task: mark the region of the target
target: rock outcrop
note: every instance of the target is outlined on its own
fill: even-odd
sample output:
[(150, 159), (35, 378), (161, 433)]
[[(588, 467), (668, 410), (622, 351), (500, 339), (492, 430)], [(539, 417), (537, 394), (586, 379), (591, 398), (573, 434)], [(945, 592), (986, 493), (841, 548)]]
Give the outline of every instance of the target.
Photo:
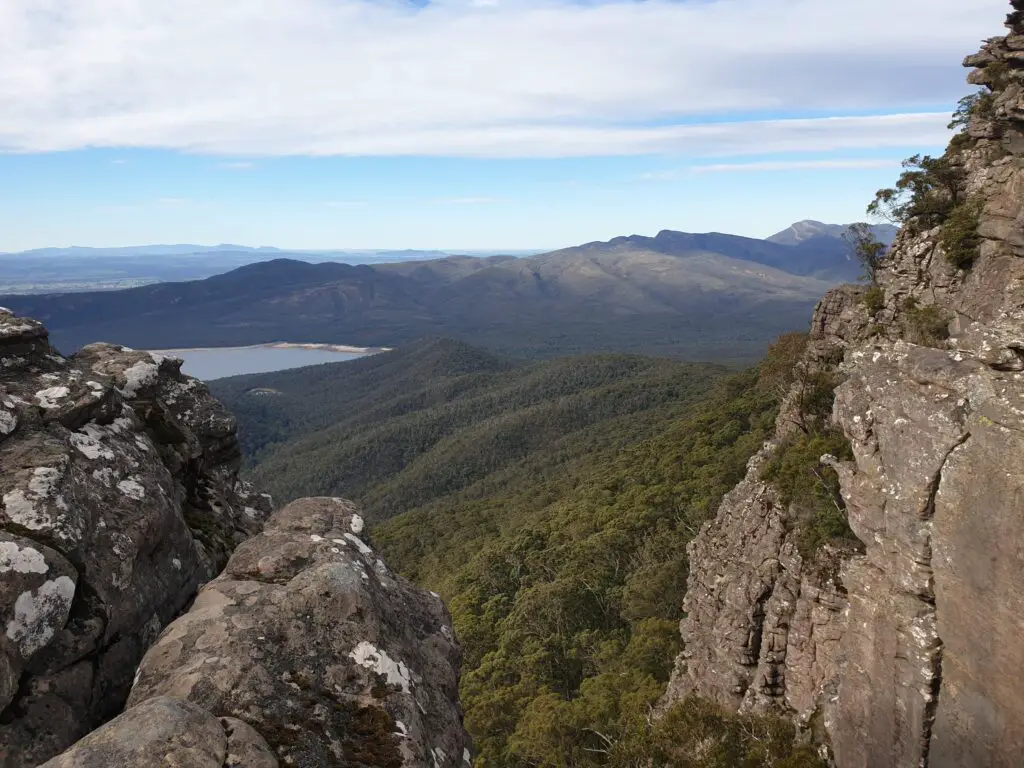
[(341, 499), (321, 498), (295, 501), (274, 515), (261, 533), (238, 546), (222, 575), (202, 588), (190, 611), (171, 624), (149, 650), (138, 669), (126, 712), (52, 761), (45, 768), (98, 768), (109, 765), (149, 765), (129, 761), (157, 743), (182, 768), (278, 766), (377, 768), (419, 767), (455, 768), (469, 764), (470, 747), (457, 699), (460, 652), (454, 639), (449, 616), (439, 596), (421, 591), (391, 572), (361, 536), (363, 521), (351, 504)]
[[(979, 54), (967, 58), (972, 83), (989, 86), (944, 157), (954, 171), (956, 199), (976, 207), (976, 221), (959, 220), (967, 239), (948, 237), (951, 220), (905, 227), (876, 277), (883, 305), (872, 313), (851, 289), (831, 294), (818, 306), (806, 363), (815, 365), (825, 348), (842, 352), (843, 383), (836, 390), (833, 420), (851, 441), (853, 462), (828, 461), (838, 472), (850, 526), (864, 549), (824, 553), (807, 562), (794, 548), (791, 517), (758, 470), (778, 441), (753, 459), (749, 473), (690, 547), (691, 571), (683, 633), (687, 648), (678, 661), (668, 700), (696, 692), (738, 709), (780, 709), (792, 714), (832, 749), (838, 768), (1016, 766), (1024, 759), (1024, 710), (1016, 686), (1024, 656), (1024, 537), (1020, 506), (1024, 487), (1024, 0), (1013, 0), (1007, 36), (990, 39)], [(977, 245), (971, 260), (957, 259), (951, 249), (970, 241)]]
[(441, 598), (417, 589), (391, 572), (362, 536), (363, 520), (349, 502), (328, 498), (298, 500), (270, 517), (270, 500), (238, 480), (239, 453), (234, 421), (201, 383), (180, 373), (180, 360), (97, 343), (66, 359), (49, 346), (43, 326), (0, 309), (0, 671), (0, 768), (176, 765), (182, 768), (317, 766), (457, 768), (470, 762), (470, 745), (457, 699), (460, 652)]
[(136, 665), (159, 632), (186, 607), (201, 585), (219, 573), (235, 545), (259, 530), (270, 503), (237, 479), (240, 455), (233, 420), (200, 383), (179, 373), (180, 361), (108, 345), (93, 345), (67, 360), (50, 347), (43, 325), (0, 309), (0, 766), (21, 768), (43, 762), (121, 710), (128, 695)]

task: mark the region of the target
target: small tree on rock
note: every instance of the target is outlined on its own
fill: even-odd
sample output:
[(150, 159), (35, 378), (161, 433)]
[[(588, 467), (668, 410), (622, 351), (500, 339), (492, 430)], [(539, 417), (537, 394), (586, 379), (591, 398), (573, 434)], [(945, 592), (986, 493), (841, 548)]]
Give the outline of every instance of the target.
[(884, 258), (887, 248), (882, 242), (878, 241), (871, 229), (870, 225), (864, 222), (852, 224), (842, 236), (850, 248), (853, 255), (861, 265), (862, 271), (860, 278), (874, 285), (876, 281), (877, 272)]

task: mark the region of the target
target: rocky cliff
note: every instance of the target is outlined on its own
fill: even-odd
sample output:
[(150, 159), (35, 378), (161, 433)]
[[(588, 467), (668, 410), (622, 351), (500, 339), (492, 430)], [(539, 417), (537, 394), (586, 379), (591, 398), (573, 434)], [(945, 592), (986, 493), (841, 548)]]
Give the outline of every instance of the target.
[(961, 130), (934, 171), (943, 177), (928, 192), (929, 214), (913, 213), (880, 268), (870, 296), (861, 289), (845, 289), (828, 294), (816, 310), (804, 370), (833, 370), (839, 380), (831, 420), (849, 439), (852, 461), (822, 458), (837, 473), (850, 527), (861, 545), (800, 552), (798, 515), (761, 471), (792, 430), (794, 399), (783, 408), (776, 438), (751, 462), (749, 473), (690, 547), (691, 571), (682, 632), (687, 647), (677, 664), (667, 700), (696, 693), (740, 710), (780, 709), (791, 713), (831, 750), (839, 768), (890, 766), (1017, 766), (1024, 755), (1024, 708), (1014, 690), (1024, 656), (1024, 588), (1024, 538), (1019, 505), (1024, 495), (1024, 172), (1024, 1), (1013, 0), (1007, 35), (987, 41), (980, 53), (967, 58), (970, 82), (986, 88), (962, 110)]
[(180, 360), (103, 344), (90, 345), (69, 359), (55, 353), (41, 324), (0, 310), (0, 650), (0, 767), (41, 765), (92, 767), (117, 765), (238, 766), (460, 766), (470, 755), (456, 696), (460, 653), (442, 602), (392, 574), (361, 536), (362, 520), (349, 503), (334, 499), (301, 500), (270, 517), (270, 501), (238, 480), (239, 453), (233, 420), (200, 382), (180, 374)]

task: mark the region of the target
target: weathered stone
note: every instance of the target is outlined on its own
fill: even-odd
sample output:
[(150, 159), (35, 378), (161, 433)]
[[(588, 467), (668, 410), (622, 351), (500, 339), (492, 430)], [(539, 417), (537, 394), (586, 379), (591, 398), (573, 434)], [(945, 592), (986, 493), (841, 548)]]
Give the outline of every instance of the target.
[(0, 311), (0, 712), (0, 766), (26, 766), (41, 763), (120, 710), (128, 694), (135, 666), (162, 628), (186, 606), (201, 584), (217, 574), (234, 545), (259, 529), (270, 505), (237, 480), (238, 450), (232, 418), (218, 406), (203, 385), (179, 373), (180, 361), (98, 344), (67, 360), (50, 348), (42, 324)]
[(168, 697), (155, 697), (129, 710), (101, 728), (89, 734), (66, 752), (45, 763), (41, 768), (111, 768), (118, 766), (137, 768), (224, 768), (229, 765), (250, 768), (275, 768), (279, 764), (261, 737), (245, 724), (229, 718), (217, 718), (194, 704)]
[(266, 739), (283, 764), (307, 766), (462, 766), (468, 756), (469, 740), (462, 726), (457, 694), (460, 655), (443, 602), (391, 573), (361, 536), (363, 521), (348, 501), (322, 498), (297, 500), (273, 516), (261, 534), (239, 545), (221, 576), (203, 587), (190, 611), (170, 625), (144, 657), (128, 706), (162, 695), (181, 697), (208, 710), (247, 722)]
[[(824, 350), (844, 349), (845, 382), (837, 388), (833, 420), (852, 442), (853, 462), (830, 461), (839, 475), (850, 527), (864, 545), (863, 551), (838, 552), (831, 581), (808, 583), (808, 566), (793, 558), (786, 532), (786, 513), (754, 472), (767, 453), (757, 456), (746, 479), (726, 497), (716, 517), (690, 546), (690, 580), (682, 629), (686, 647), (669, 688), (669, 698), (696, 692), (739, 710), (775, 707), (805, 720), (818, 711), (839, 768), (951, 768), (970, 765), (1003, 768), (1019, 765), (1024, 751), (1024, 712), (1017, 681), (1024, 659), (1024, 588), (1024, 532), (1019, 521), (1024, 488), (1024, 163), (1013, 144), (1024, 134), (1024, 95), (1018, 81), (1024, 67), (1024, 0), (1014, 0), (1008, 38), (992, 38), (966, 65), (993, 68), (972, 78), (993, 86), (993, 115), (973, 118), (966, 138), (951, 147), (949, 157), (966, 175), (958, 194), (981, 201), (979, 256), (967, 271), (951, 264), (942, 249), (942, 229), (902, 230), (877, 276), (886, 303), (869, 328), (852, 303), (853, 293), (835, 294), (818, 308), (803, 366), (821, 365)], [(913, 308), (929, 306), (950, 320), (951, 338), (935, 349), (907, 343)], [(791, 429), (783, 420), (793, 398), (784, 403), (775, 440)]]

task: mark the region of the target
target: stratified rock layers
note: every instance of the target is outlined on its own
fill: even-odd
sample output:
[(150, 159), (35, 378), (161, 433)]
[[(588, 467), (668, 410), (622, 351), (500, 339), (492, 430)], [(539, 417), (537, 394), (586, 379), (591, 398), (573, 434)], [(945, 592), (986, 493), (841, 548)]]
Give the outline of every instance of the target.
[[(978, 256), (967, 269), (954, 267), (943, 250), (942, 229), (904, 229), (877, 276), (885, 305), (872, 316), (850, 288), (829, 294), (816, 311), (807, 363), (813, 365), (827, 348), (844, 354), (833, 417), (851, 441), (855, 461), (836, 465), (851, 528), (864, 545), (863, 552), (824, 552), (812, 563), (803, 562), (793, 546), (790, 517), (757, 471), (773, 445), (753, 459), (748, 477), (726, 497), (718, 514), (690, 546), (691, 572), (682, 632), (687, 647), (677, 663), (667, 702), (695, 692), (737, 709), (780, 709), (815, 727), (815, 735), (831, 744), (838, 768), (1017, 766), (1024, 762), (1024, 706), (1017, 692), (1024, 655), (1024, 519), (1024, 78), (1024, 2), (1015, 0), (1007, 37), (990, 39), (980, 54), (967, 58), (972, 82), (992, 85), (992, 97), (946, 154), (963, 177), (959, 194), (980, 205)], [(950, 339), (934, 338), (934, 347), (911, 343), (916, 313), (923, 306), (949, 322)]]

